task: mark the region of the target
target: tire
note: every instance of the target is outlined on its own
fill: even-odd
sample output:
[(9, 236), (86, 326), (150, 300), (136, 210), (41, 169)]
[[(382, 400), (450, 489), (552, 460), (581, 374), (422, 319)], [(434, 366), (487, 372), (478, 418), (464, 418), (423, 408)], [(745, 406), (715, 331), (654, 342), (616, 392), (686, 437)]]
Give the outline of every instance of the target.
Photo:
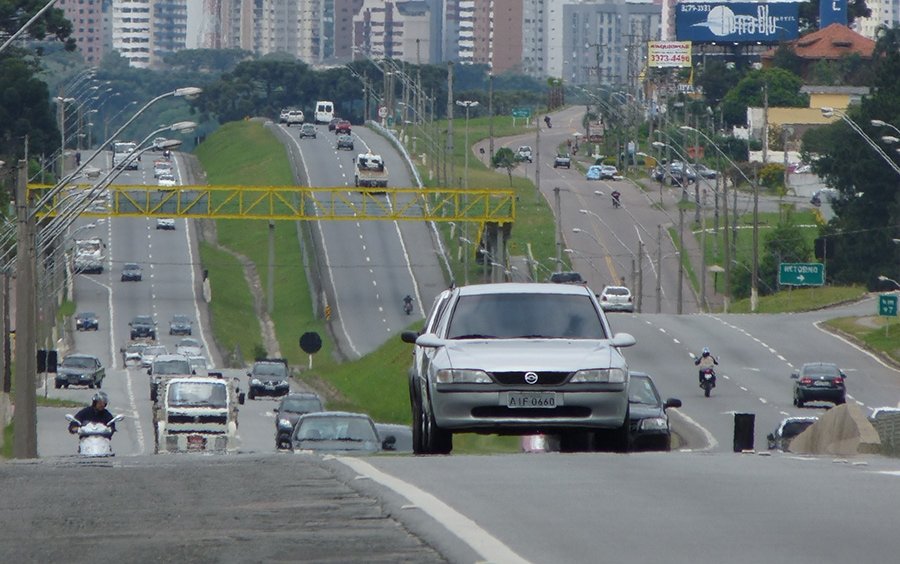
[(710, 397), (711, 392), (711, 388), (707, 385), (708, 386), (704, 386), (704, 396), (708, 398), (709, 397)]
[(96, 383), (96, 387), (97, 389), (101, 389), (102, 387), (102, 380), (97, 382)]
[(95, 384), (93, 383), (89, 383), (88, 386), (89, 389), (93, 389), (95, 388)]
[(62, 386), (62, 385), (59, 381), (55, 382), (55, 387), (56, 389), (60, 389)]
[(253, 390), (252, 387), (248, 392), (248, 399), (253, 400), (255, 399), (256, 395)]
[(410, 398), (412, 414), (412, 446), (414, 454), (427, 454), (425, 451), (423, 422), (424, 419), (421, 405), (419, 401), (415, 396), (415, 392), (411, 384), (410, 389)]
[(422, 423), (422, 430), (423, 454), (449, 454), (452, 450), (452, 432), (441, 429), (437, 426), (432, 415), (425, 413), (423, 408), (421, 411)]
[(150, 399), (152, 402), (156, 402), (158, 397), (158, 392), (156, 387), (151, 385), (150, 392)]
[(845, 404), (846, 400), (845, 398), (840, 398), (839, 400), (835, 401), (835, 405), (841, 405)]
[(803, 401), (799, 395), (795, 395), (794, 401), (794, 405), (799, 408), (803, 408), (805, 404), (804, 399)]

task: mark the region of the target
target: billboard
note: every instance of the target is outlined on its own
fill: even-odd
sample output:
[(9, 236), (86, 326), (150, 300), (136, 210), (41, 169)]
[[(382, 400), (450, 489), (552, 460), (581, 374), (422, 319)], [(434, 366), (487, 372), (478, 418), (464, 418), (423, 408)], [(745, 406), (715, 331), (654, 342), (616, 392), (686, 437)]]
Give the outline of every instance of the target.
[(697, 43), (773, 43), (797, 38), (799, 33), (798, 19), (799, 3), (769, 3), (730, 2), (726, 3), (676, 3), (676, 38), (680, 41), (691, 41)]
[(819, 5), (820, 11), (820, 16), (819, 29), (823, 29), (834, 22), (844, 26), (848, 26), (847, 0), (821, 0)]
[(691, 41), (650, 41), (648, 44), (648, 67), (655, 68), (691, 67)]

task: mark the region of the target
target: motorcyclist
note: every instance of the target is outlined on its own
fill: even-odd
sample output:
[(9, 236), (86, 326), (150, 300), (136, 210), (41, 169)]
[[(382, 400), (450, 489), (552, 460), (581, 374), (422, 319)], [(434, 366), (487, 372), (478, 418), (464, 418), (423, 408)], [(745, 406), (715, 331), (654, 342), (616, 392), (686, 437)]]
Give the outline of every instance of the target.
[(407, 294), (403, 299), (404, 306), (404, 310), (408, 312), (412, 311), (413, 299), (411, 296)]
[[(77, 412), (74, 417), (83, 425), (92, 422), (101, 423), (109, 426), (113, 433), (115, 430), (115, 423), (110, 423), (114, 416), (107, 409), (109, 401), (108, 395), (102, 391), (98, 391), (92, 398), (92, 404), (84, 408)], [(74, 422), (70, 422), (69, 427), (69, 432), (74, 434), (78, 432), (79, 425)]]
[(621, 193), (617, 190), (615, 190), (611, 193), (613, 205), (615, 207), (619, 207), (620, 205), (620, 201)]
[(696, 357), (694, 361), (695, 365), (699, 367), (698, 377), (701, 385), (703, 382), (703, 374), (705, 369), (718, 365), (718, 363), (715, 357), (711, 355), (710, 349), (708, 347), (704, 347), (700, 356)]

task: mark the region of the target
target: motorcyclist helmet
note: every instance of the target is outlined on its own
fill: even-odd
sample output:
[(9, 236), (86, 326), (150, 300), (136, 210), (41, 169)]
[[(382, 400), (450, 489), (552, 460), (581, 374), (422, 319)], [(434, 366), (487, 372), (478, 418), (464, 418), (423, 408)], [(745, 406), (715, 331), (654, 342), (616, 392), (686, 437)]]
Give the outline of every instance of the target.
[(106, 393), (102, 391), (98, 391), (93, 395), (92, 399), (92, 403), (94, 406), (98, 402), (102, 402), (105, 406), (109, 406), (109, 399)]
[(704, 347), (702, 351), (702, 355), (705, 356), (706, 356), (710, 355), (710, 351), (708, 347)]

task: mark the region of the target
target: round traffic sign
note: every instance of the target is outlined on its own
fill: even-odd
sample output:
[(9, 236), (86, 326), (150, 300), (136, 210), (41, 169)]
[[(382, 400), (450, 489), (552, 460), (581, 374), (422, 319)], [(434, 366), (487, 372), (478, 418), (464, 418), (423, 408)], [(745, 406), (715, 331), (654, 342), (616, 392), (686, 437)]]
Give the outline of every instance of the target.
[(380, 106), (378, 109), (378, 116), (382, 118), (386, 117), (388, 113), (388, 109), (384, 106)]
[(299, 338), (299, 344), (302, 351), (308, 354), (313, 354), (319, 351), (322, 345), (322, 340), (318, 333), (314, 332), (306, 332)]

